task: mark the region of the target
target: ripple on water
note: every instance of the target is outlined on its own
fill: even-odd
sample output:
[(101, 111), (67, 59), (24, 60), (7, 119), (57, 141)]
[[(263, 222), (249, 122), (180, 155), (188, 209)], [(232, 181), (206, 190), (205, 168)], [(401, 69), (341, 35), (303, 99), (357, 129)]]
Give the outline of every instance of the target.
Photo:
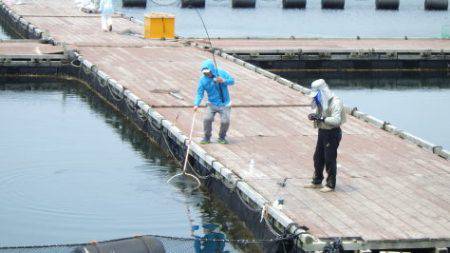
[(141, 132), (130, 129), (124, 119), (115, 115), (110, 108), (105, 106), (95, 97), (85, 91), (77, 96), (70, 95), (74, 86), (67, 87), (58, 93), (54, 87), (47, 93), (41, 90), (28, 90), (32, 85), (25, 85), (25, 91), (0, 90), (0, 162), (0, 246), (17, 245), (32, 245), (86, 242), (92, 240), (105, 240), (132, 236), (138, 234), (153, 234), (188, 238), (191, 234), (191, 223), (198, 225), (209, 222), (213, 217), (209, 214), (214, 208), (203, 206), (209, 204), (209, 197), (198, 191), (191, 194), (192, 184), (188, 181), (181, 181), (167, 184), (166, 180), (180, 170), (155, 145), (150, 145)]

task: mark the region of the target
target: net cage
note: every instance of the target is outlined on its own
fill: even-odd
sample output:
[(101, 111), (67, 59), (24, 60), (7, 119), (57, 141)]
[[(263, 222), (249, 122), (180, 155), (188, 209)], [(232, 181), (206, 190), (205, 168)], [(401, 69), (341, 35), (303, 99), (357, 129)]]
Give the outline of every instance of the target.
[(191, 238), (172, 237), (151, 235), (143, 236), (138, 236), (113, 240), (75, 244), (64, 244), (10, 247), (0, 247), (0, 253), (97, 253), (172, 253), (220, 253), (243, 252), (274, 252), (278, 253), (297, 252), (301, 252), (294, 244), (295, 237), (290, 236), (269, 240), (230, 240), (222, 239), (214, 234), (205, 235), (201, 237), (198, 236)]
[(444, 39), (450, 39), (450, 25), (443, 25), (441, 29), (441, 37)]

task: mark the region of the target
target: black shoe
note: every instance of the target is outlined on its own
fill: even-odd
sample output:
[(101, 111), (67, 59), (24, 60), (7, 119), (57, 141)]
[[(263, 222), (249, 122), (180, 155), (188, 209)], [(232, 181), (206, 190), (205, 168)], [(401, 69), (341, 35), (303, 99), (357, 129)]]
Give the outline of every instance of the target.
[(206, 138), (203, 138), (201, 142), (199, 143), (202, 144), (209, 144), (210, 143), (210, 139)]
[(112, 26), (111, 24), (108, 28), (109, 32), (113, 31), (112, 30)]

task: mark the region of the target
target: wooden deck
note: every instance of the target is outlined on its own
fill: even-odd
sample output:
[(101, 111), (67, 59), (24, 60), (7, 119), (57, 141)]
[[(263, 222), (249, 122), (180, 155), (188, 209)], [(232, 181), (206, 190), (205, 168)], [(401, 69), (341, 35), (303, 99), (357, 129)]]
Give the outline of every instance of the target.
[[(360, 237), (367, 241), (443, 240), (446, 247), (450, 247), (450, 162), (414, 144), (351, 116), (343, 127), (344, 136), (339, 149), (337, 188), (335, 192), (324, 194), (314, 190), (303, 189), (303, 185), (309, 182), (313, 172), (312, 156), (314, 151), (317, 134), (307, 119), (309, 99), (301, 93), (218, 56), (218, 65), (229, 72), (236, 80), (236, 85), (230, 88), (233, 103), (231, 128), (229, 132), (230, 145), (211, 144), (201, 146), (209, 153), (227, 167), (231, 169), (267, 199), (274, 200), (279, 196), (285, 199), (284, 212), (297, 223), (309, 227), (311, 234), (318, 238), (341, 237)], [(79, 50), (80, 54), (153, 107), (187, 134), (193, 112), (191, 108), (200, 72), (200, 65), (203, 60), (210, 58), (210, 54), (197, 48), (188, 46), (182, 41), (163, 41), (145, 40), (138, 36), (144, 28), (121, 17), (114, 18), (114, 33), (100, 32), (100, 17), (82, 14), (65, 0), (29, 0), (26, 5), (9, 5), (17, 13), (58, 40), (62, 41)], [(259, 50), (287, 48), (336, 49), (381, 48), (416, 50), (428, 48), (450, 50), (450, 42), (438, 40), (424, 40), (422, 44), (411, 40), (294, 40), (277, 41), (273, 40), (218, 40), (213, 42), (215, 47)], [(195, 130), (195, 141), (199, 141), (202, 135), (202, 123), (198, 120)], [(288, 178), (286, 187), (281, 190), (276, 182)], [(138, 35), (125, 35), (120, 32), (133, 30)], [(252, 158), (255, 162), (255, 169), (251, 170), (249, 164)], [(217, 124), (214, 129), (216, 135), (218, 128)], [(0, 43), (0, 53), (4, 50)], [(55, 2), (62, 4), (55, 7)]]

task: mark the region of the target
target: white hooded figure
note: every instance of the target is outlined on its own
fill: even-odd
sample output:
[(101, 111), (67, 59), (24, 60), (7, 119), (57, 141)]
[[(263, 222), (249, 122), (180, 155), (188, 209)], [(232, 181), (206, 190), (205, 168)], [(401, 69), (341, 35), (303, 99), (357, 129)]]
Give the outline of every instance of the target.
[(112, 31), (112, 16), (114, 13), (114, 7), (112, 1), (113, 0), (101, 0), (100, 3), (99, 7), (99, 11), (101, 14), (101, 20), (102, 30), (105, 31)]
[[(311, 85), (311, 91), (310, 96), (312, 99), (312, 108), (315, 109), (315, 113), (308, 114), (308, 119), (314, 122), (314, 126), (318, 128), (318, 137), (315, 151), (313, 159), (314, 161), (314, 173), (311, 184), (305, 186), (306, 188), (321, 189), (321, 192), (333, 192), (336, 186), (337, 162), (337, 150), (342, 137), (342, 132), (340, 127), (346, 120), (346, 114), (341, 99), (333, 94), (326, 83), (323, 79), (315, 80)], [(325, 188), (321, 185), (324, 178), (323, 172), (325, 167), (327, 173), (326, 184)]]
[(324, 79), (319, 79), (311, 83), (311, 92), (309, 95), (312, 99), (311, 107), (316, 110), (316, 114), (319, 118), (314, 121), (316, 127), (324, 129), (330, 129), (338, 127), (343, 124), (346, 120), (346, 116), (343, 104), (340, 98), (334, 95), (334, 94), (329, 88)]

